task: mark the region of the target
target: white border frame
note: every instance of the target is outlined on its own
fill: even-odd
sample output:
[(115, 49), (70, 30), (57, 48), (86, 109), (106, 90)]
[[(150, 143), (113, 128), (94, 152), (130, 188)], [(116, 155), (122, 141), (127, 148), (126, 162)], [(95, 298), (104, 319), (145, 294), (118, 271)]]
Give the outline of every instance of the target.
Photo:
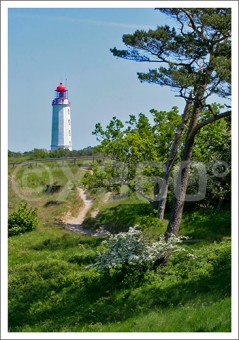
[[(1, 315), (1, 333), (4, 339), (113, 339), (216, 339), (238, 339), (238, 239), (238, 217), (237, 213), (238, 209), (238, 2), (236, 1), (1, 1), (1, 8), (1, 99), (1, 174), (1, 224), (2, 228), (1, 247), (1, 277), (6, 279), (2, 280), (1, 293), (2, 312)], [(233, 70), (232, 75), (232, 106), (234, 113), (232, 116), (232, 134), (233, 138), (232, 171), (233, 180), (232, 191), (232, 255), (232, 275), (233, 273), (232, 286), (233, 295), (232, 304), (232, 332), (228, 333), (150, 333), (102, 333), (39, 333), (9, 333), (7, 327), (7, 261), (8, 255), (7, 240), (7, 213), (8, 209), (6, 197), (7, 197), (8, 156), (6, 147), (8, 144), (8, 119), (7, 115), (8, 109), (8, 15), (8, 8), (154, 8), (157, 7), (199, 7), (203, 8), (214, 7), (232, 7), (232, 37), (234, 45), (232, 59)]]

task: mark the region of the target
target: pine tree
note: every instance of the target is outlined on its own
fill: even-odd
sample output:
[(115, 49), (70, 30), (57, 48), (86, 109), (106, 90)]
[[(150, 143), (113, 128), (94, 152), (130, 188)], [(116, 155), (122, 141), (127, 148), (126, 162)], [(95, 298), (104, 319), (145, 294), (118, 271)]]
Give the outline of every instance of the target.
[[(171, 8), (158, 10), (174, 19), (179, 27), (160, 26), (155, 30), (144, 31), (139, 29), (133, 34), (127, 34), (123, 36), (123, 41), (128, 48), (124, 50), (111, 49), (113, 55), (119, 57), (140, 62), (161, 63), (160, 68), (150, 69), (148, 73), (138, 73), (138, 77), (141, 82), (148, 82), (170, 87), (177, 90), (177, 96), (182, 97), (187, 101), (182, 119), (181, 131), (185, 129), (187, 121), (187, 133), (182, 160), (182, 164), (177, 182), (176, 195), (174, 199), (171, 216), (165, 237), (171, 233), (177, 234), (181, 221), (188, 180), (190, 161), (192, 155), (195, 135), (202, 127), (231, 114), (230, 110), (216, 114), (211, 110), (211, 117), (198, 124), (200, 113), (205, 106), (211, 107), (206, 101), (213, 93), (223, 98), (229, 98), (231, 93), (231, 8)], [(171, 153), (171, 162), (168, 158), (169, 172), (172, 167), (179, 135), (175, 134), (175, 139)], [(166, 195), (161, 193), (162, 200), (159, 209), (159, 217), (163, 216)], [(191, 113), (186, 110), (190, 103)], [(165, 178), (170, 175), (165, 173)]]

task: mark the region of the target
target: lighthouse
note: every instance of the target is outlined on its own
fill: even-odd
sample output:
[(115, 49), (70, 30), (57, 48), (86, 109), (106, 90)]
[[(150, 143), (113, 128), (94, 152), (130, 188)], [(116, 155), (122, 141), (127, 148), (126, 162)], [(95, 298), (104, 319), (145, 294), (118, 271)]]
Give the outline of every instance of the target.
[(51, 146), (51, 150), (54, 150), (58, 148), (62, 148), (72, 150), (71, 122), (70, 102), (68, 99), (68, 91), (65, 86), (61, 83), (57, 87), (55, 91), (55, 98), (52, 102), (52, 131)]

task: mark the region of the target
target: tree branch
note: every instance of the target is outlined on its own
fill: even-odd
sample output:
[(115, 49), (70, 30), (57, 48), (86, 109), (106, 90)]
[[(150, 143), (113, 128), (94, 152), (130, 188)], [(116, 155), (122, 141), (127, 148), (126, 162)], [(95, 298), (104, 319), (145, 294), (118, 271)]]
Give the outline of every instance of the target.
[(176, 17), (178, 21), (181, 25), (181, 29), (180, 30), (182, 35), (185, 36), (185, 33), (183, 32), (184, 28), (184, 25), (182, 21), (180, 20), (179, 13), (178, 14), (177, 12)]
[(214, 122), (215, 121), (220, 119), (223, 118), (231, 116), (231, 110), (217, 115), (213, 115), (213, 116), (209, 118), (204, 120), (196, 125), (194, 129), (191, 132), (188, 138), (189, 140), (194, 137), (198, 130), (199, 130), (203, 127), (209, 124)]
[(141, 191), (137, 191), (138, 195), (139, 194), (149, 202), (152, 203), (155, 201), (147, 195)]
[[(137, 190), (138, 195), (139, 194), (149, 202), (152, 203), (155, 201), (153, 199), (143, 192), (139, 190)], [(125, 185), (129, 187), (128, 188), (134, 192), (135, 191), (133, 186), (132, 186), (126, 181), (124, 181), (121, 183)]]
[(203, 28), (202, 31), (198, 30), (198, 28), (197, 28), (192, 16), (188, 11), (187, 9), (183, 8), (181, 8), (182, 12), (184, 12), (189, 19), (192, 29), (200, 35), (202, 39), (203, 38), (205, 41), (205, 37), (203, 33)]
[(231, 37), (231, 34), (230, 33), (226, 34), (223, 34), (222, 37), (221, 37), (217, 39), (215, 39), (215, 36), (219, 33), (221, 32), (216, 32), (213, 36), (213, 40), (212, 38), (213, 42), (213, 45), (220, 42), (225, 40), (230, 37)]

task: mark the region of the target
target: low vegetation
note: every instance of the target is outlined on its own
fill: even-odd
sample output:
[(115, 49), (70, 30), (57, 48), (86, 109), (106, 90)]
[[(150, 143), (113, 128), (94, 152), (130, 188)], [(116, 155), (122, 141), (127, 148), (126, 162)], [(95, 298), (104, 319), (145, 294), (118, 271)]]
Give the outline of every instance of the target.
[(159, 268), (155, 271), (149, 270), (140, 275), (133, 272), (124, 272), (113, 268), (109, 271), (96, 272), (93, 268), (89, 270), (84, 269), (96, 261), (97, 253), (103, 251), (101, 238), (71, 233), (58, 228), (40, 227), (31, 233), (10, 238), (9, 243), (9, 330), (13, 332), (79, 332), (83, 331), (92, 332), (118, 332), (122, 331), (135, 332), (202, 332), (230, 332), (230, 241), (214, 242), (187, 243), (183, 245), (190, 251), (174, 253), (171, 261), (167, 267)]
[(71, 213), (72, 216), (77, 216), (82, 203), (77, 192), (77, 188), (80, 184), (81, 179), (85, 172), (85, 170), (80, 167), (69, 164), (63, 165), (53, 161), (52, 163), (47, 165), (41, 164), (37, 166), (32, 163), (19, 166), (15, 168), (10, 167), (8, 172), (9, 176), (8, 190), (9, 202), (9, 215), (23, 203), (28, 202), (28, 205), (38, 209), (38, 216), (42, 225), (52, 225), (63, 215), (67, 212)]
[(9, 215), (8, 222), (8, 234), (10, 238), (10, 236), (22, 234), (26, 232), (31, 231), (36, 228), (39, 221), (36, 210), (37, 209), (29, 208), (26, 203), (25, 204), (21, 204), (17, 211), (15, 211)]
[[(107, 237), (96, 237), (69, 232), (56, 220), (56, 216), (66, 213), (73, 202), (76, 212), (82, 203), (77, 198), (77, 189), (85, 170), (72, 167), (71, 171), (76, 175), (69, 184), (64, 173), (64, 168), (52, 165), (53, 182), (61, 186), (58, 192), (45, 192), (50, 179), (45, 175), (39, 179), (41, 190), (30, 194), (39, 200), (29, 201), (28, 206), (35, 210), (37, 206), (40, 222), (35, 230), (9, 238), (9, 332), (178, 332), (230, 332), (231, 326), (230, 283), (230, 210), (224, 209), (218, 214), (209, 210), (207, 214), (202, 211), (186, 212), (182, 224), (181, 234), (191, 238), (177, 245), (184, 250), (173, 253), (168, 266), (155, 268), (144, 266), (143, 270), (120, 265), (103, 270), (94, 271), (100, 255), (105, 253)], [(158, 241), (158, 235), (165, 232), (167, 224), (167, 215), (164, 221), (159, 221), (147, 200), (123, 189), (121, 193), (116, 195), (112, 193), (108, 202), (95, 198), (93, 209), (98, 206), (99, 212), (94, 219), (89, 217), (84, 223), (85, 227), (96, 229), (102, 226), (117, 237), (121, 231), (125, 236), (128, 230), (137, 224), (144, 241), (150, 244)], [(15, 176), (21, 189), (24, 182), (20, 181), (21, 174), (9, 168), (9, 200), (10, 212), (14, 211), (13, 202), (17, 202), (16, 194), (11, 185), (11, 176)], [(59, 198), (67, 182), (69, 187), (68, 193), (60, 202)], [(30, 178), (34, 175), (36, 168), (28, 168)], [(29, 185), (32, 189), (37, 182), (29, 180)]]

